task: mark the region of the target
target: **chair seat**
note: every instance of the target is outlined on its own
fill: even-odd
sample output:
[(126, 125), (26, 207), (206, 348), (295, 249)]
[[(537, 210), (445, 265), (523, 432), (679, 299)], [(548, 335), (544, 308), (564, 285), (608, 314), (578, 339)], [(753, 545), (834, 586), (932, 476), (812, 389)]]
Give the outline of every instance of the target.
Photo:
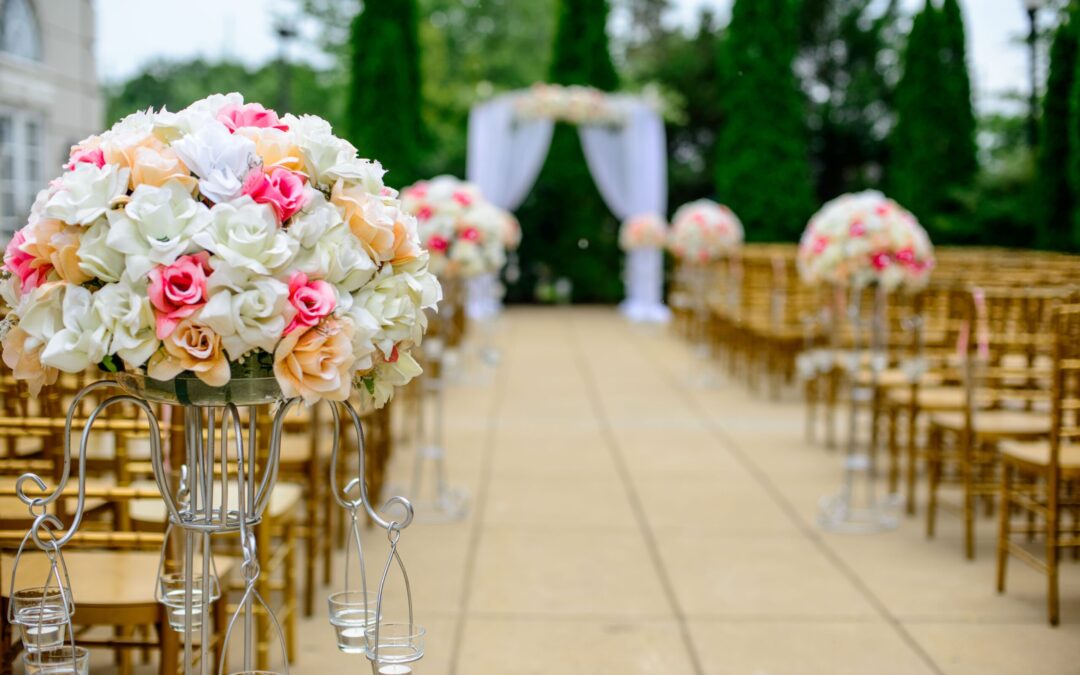
[[(966, 393), (963, 387), (957, 386), (931, 386), (918, 388), (916, 404), (920, 409), (930, 411), (946, 411), (963, 410), (966, 404)], [(888, 400), (891, 404), (903, 406), (911, 406), (912, 392), (911, 387), (899, 387), (891, 389), (888, 393)], [(976, 395), (976, 402), (981, 407), (989, 406), (993, 399), (989, 391), (978, 391)]]
[[(1019, 438), (1044, 436), (1050, 434), (1051, 419), (1048, 413), (1031, 413), (1019, 411), (990, 410), (977, 412), (973, 421), (974, 430), (977, 435), (984, 437), (1005, 437)], [(965, 426), (964, 415), (960, 412), (943, 412), (932, 415), (930, 424), (953, 431), (962, 431)]]
[[(911, 384), (908, 372), (901, 368), (886, 368), (877, 374), (877, 386), (884, 388), (896, 388)], [(861, 370), (858, 375), (857, 382), (860, 386), (870, 386), (872, 379), (871, 372), (867, 370)], [(927, 373), (920, 382), (924, 385), (935, 385), (941, 382), (941, 374), (933, 373)]]
[[(998, 446), (1003, 458), (1025, 465), (1041, 469), (1047, 468), (1050, 464), (1051, 448), (1049, 441), (1004, 441)], [(1062, 471), (1080, 474), (1080, 445), (1073, 444), (1061, 446), (1059, 456), (1059, 465)]]
[[(302, 504), (304, 488), (299, 484), (287, 482), (279, 482), (275, 485), (266, 511), (271, 518), (277, 518), (296, 509)], [(166, 519), (166, 507), (163, 501), (159, 499), (138, 499), (130, 501), (129, 514), (134, 521), (146, 523), (164, 523)], [(229, 491), (229, 499), (230, 509), (234, 509), (237, 505), (238, 495), (236, 485), (231, 483)], [(152, 481), (134, 481), (130, 487), (149, 489), (154, 489), (158, 486)], [(219, 484), (215, 482), (215, 495), (219, 494), (220, 490)]]

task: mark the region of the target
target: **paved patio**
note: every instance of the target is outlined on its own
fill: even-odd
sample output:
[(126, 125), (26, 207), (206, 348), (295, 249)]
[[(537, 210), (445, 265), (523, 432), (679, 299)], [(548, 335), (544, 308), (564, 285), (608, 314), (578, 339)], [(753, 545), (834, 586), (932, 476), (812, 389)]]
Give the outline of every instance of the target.
[[(450, 479), (473, 497), (468, 518), (454, 523), (419, 523), (406, 530), (401, 548), (416, 591), (417, 620), (429, 628), (427, 656), (415, 669), (422, 675), (657, 674), (903, 674), (995, 675), (1080, 673), (1080, 564), (1067, 564), (1062, 580), (1062, 625), (1054, 630), (1045, 623), (1044, 578), (1014, 560), (1005, 596), (994, 592), (994, 522), (987, 518), (979, 532), (977, 561), (962, 559), (959, 518), (943, 514), (937, 540), (925, 539), (922, 518), (906, 520), (898, 531), (865, 538), (824, 534), (815, 523), (818, 498), (835, 491), (840, 479), (840, 456), (804, 442), (802, 406), (792, 392), (782, 404), (751, 396), (741, 384), (722, 382), (708, 389), (685, 384), (695, 365), (685, 344), (665, 330), (630, 327), (609, 309), (513, 309), (503, 318), (498, 337), (504, 360), (489, 382), (452, 387), (447, 397)], [(357, 657), (336, 653), (321, 601), (318, 616), (301, 623), (299, 659), (291, 671), (304, 675), (360, 669)], [(412, 454), (400, 451), (393, 473), (402, 480), (410, 474)], [(384, 535), (371, 534), (367, 551), (373, 560), (385, 552)]]

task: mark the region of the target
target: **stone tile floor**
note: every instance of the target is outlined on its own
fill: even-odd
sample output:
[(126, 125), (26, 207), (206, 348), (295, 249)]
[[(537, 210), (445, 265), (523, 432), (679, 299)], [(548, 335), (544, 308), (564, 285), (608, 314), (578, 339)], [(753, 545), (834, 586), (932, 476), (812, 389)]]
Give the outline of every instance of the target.
[[(793, 391), (781, 402), (769, 401), (718, 375), (712, 387), (701, 386), (703, 371), (685, 344), (666, 330), (629, 326), (611, 309), (512, 309), (502, 319), (497, 338), (503, 360), (496, 372), (455, 385), (446, 397), (450, 481), (471, 494), (468, 517), (451, 523), (419, 522), (405, 532), (401, 547), (415, 590), (417, 620), (428, 628), (427, 657), (415, 666), (417, 675), (801, 675), (932, 674), (963, 675), (1080, 674), (1080, 563), (1068, 562), (1061, 581), (1063, 625), (1055, 629), (1045, 624), (1044, 577), (1013, 560), (1006, 596), (994, 592), (994, 521), (980, 522), (977, 561), (962, 559), (959, 518), (943, 514), (936, 540), (926, 540), (922, 518), (907, 519), (897, 532), (863, 537), (826, 534), (816, 524), (817, 501), (840, 485), (840, 456), (803, 440), (803, 408)], [(368, 671), (366, 661), (336, 652), (323, 598), (330, 588), (320, 590), (316, 616), (299, 622), (299, 657), (290, 671), (299, 675)], [(386, 550), (384, 535), (365, 534), (370, 575)], [(391, 477), (401, 483), (411, 474), (412, 454), (401, 447)], [(384, 614), (401, 614), (401, 592), (395, 590)]]
[[(418, 619), (430, 628), (427, 657), (415, 670), (424, 675), (655, 674), (892, 674), (1004, 675), (1080, 673), (1080, 563), (1067, 563), (1062, 580), (1063, 624), (1054, 630), (1045, 623), (1043, 577), (1014, 560), (1004, 597), (994, 591), (994, 521), (980, 523), (977, 561), (962, 559), (959, 518), (943, 514), (937, 540), (925, 539), (922, 518), (907, 519), (896, 532), (864, 537), (826, 534), (816, 526), (817, 499), (836, 490), (840, 477), (840, 457), (803, 440), (803, 409), (793, 392), (782, 402), (769, 401), (720, 376), (712, 387), (689, 384), (703, 374), (684, 343), (665, 330), (629, 326), (608, 309), (511, 309), (499, 326), (502, 363), (489, 381), (455, 386), (448, 393), (447, 425), (451, 481), (471, 493), (470, 515), (458, 523), (419, 523), (405, 533), (402, 550), (414, 581)], [(333, 652), (330, 629), (321, 615), (301, 623), (301, 652), (293, 673), (326, 673), (356, 667), (355, 658)], [(394, 476), (407, 477), (412, 457), (403, 451), (394, 465)]]

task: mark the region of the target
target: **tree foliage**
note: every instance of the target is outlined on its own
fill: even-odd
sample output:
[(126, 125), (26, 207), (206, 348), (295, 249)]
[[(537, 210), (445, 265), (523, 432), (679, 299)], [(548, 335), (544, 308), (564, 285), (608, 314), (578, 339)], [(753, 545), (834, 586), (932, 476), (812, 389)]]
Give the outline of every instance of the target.
[[(564, 124), (557, 124), (548, 158), (535, 187), (521, 210), (523, 282), (517, 290), (518, 297), (530, 297), (533, 285), (553, 275), (567, 277), (573, 284), (575, 301), (616, 301), (622, 294), (617, 243), (617, 224), (603, 203), (587, 168), (576, 129)], [(608, 91), (615, 90), (620, 84), (609, 51), (606, 30), (608, 11), (608, 0), (559, 0), (550, 79), (554, 83), (587, 85)]]
[(965, 193), (970, 191), (978, 167), (975, 142), (976, 129), (967, 64), (963, 20), (956, 0), (944, 0), (940, 6), (932, 0), (927, 0), (925, 7), (915, 17), (904, 54), (904, 71), (896, 91), (896, 125), (891, 142), (890, 184), (892, 196), (914, 213), (926, 226), (934, 240), (941, 243), (969, 241), (978, 236)]
[(421, 148), (424, 144), (424, 129), (421, 118), (421, 96), (420, 51), (415, 0), (395, 0), (391, 2), (368, 1), (353, 20), (350, 35), (350, 77), (347, 98), (347, 130), (349, 139), (355, 144), (362, 156), (377, 158), (388, 172), (388, 182), (402, 187), (424, 176)]
[[(1078, 19), (1072, 18), (1061, 23), (1056, 31), (1050, 54), (1050, 62), (1039, 142), (1038, 165), (1038, 181), (1036, 185), (1037, 227), (1037, 244), (1044, 248), (1067, 248), (1070, 242), (1080, 244), (1080, 236), (1073, 234), (1077, 192), (1070, 180), (1070, 162), (1077, 162), (1078, 133), (1074, 122), (1077, 118), (1070, 113), (1070, 104), (1076, 84), (1077, 60), (1080, 55), (1080, 40), (1078, 36)], [(1080, 166), (1074, 168), (1080, 174)]]
[(793, 70), (798, 41), (796, 6), (792, 0), (736, 0), (727, 34), (719, 51), (722, 84), (719, 93), (724, 119), (717, 142), (716, 182), (719, 199), (730, 206), (743, 220), (749, 240), (794, 240), (803, 229), (812, 209), (812, 201), (805, 122), (805, 103)]

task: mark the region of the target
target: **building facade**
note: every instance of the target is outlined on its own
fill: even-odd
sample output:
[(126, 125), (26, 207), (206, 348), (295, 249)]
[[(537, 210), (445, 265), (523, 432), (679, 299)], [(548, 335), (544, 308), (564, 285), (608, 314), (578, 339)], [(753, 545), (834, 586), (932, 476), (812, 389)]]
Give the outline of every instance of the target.
[(0, 0), (0, 242), (6, 242), (23, 224), (36, 194), (50, 179), (59, 174), (71, 145), (100, 129), (103, 119), (103, 102), (98, 84), (95, 56), (95, 20), (93, 2), (89, 0)]

